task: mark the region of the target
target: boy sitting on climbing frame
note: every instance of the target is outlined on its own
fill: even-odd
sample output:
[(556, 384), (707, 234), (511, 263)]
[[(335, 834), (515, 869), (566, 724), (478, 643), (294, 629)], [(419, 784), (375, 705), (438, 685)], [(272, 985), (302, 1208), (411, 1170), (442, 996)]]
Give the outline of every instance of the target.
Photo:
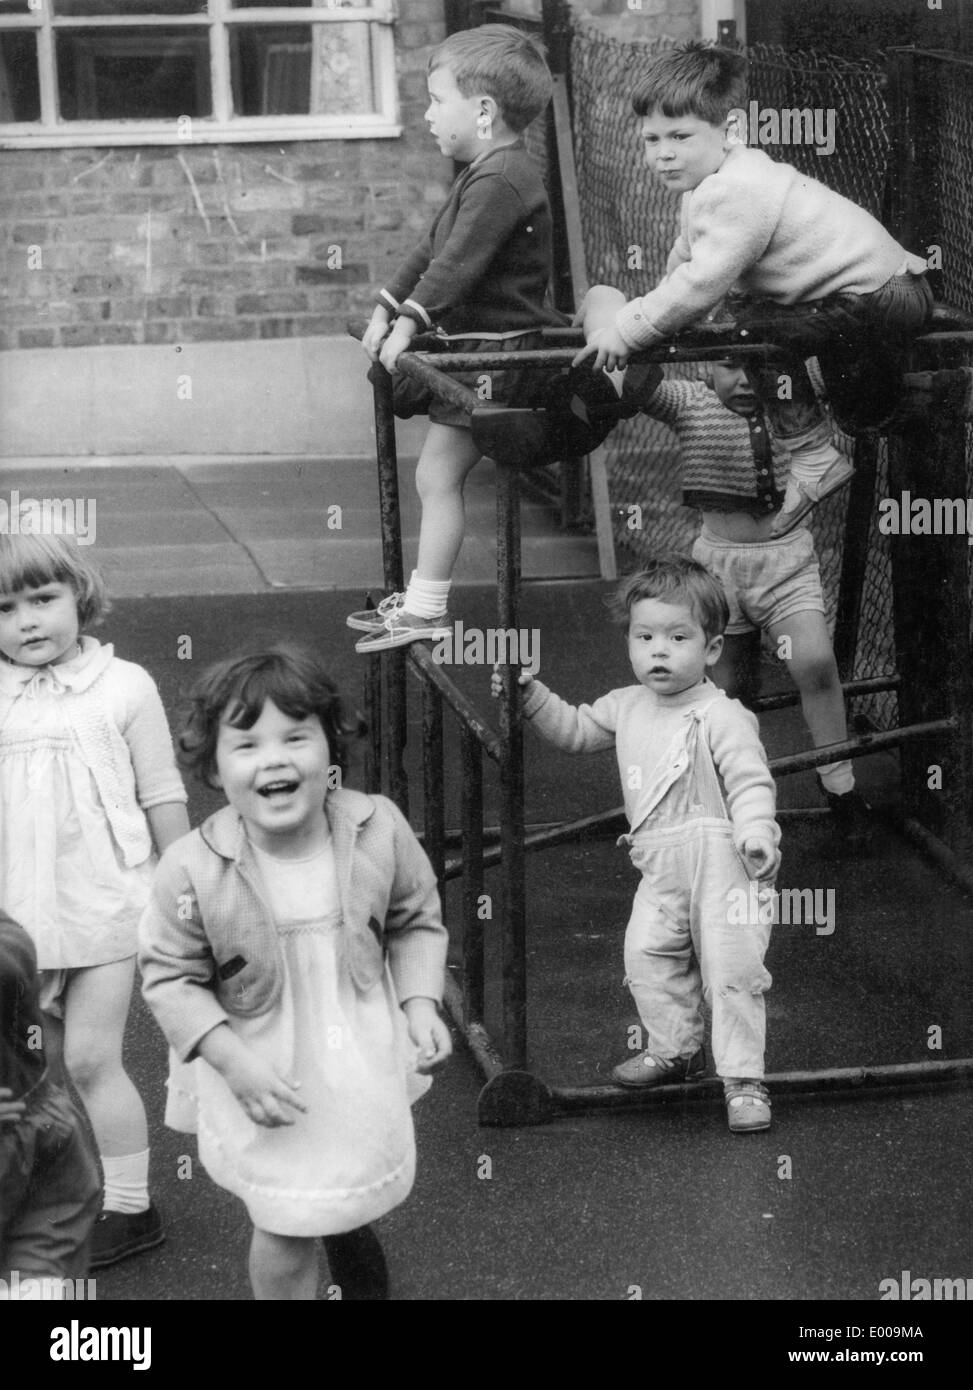
[[(539, 43), (510, 25), (486, 25), (451, 35), (431, 56), (428, 74), (429, 106), (425, 115), (441, 153), (465, 164), (425, 238), (382, 290), (362, 342), (368, 355), (394, 374), (397, 360), (418, 331), (438, 326), (446, 344), (471, 352), (519, 351), (542, 346), (540, 327), (565, 321), (544, 303), (551, 272), (552, 219), (540, 171), (527, 151), (522, 132), (548, 106), (553, 83)], [(368, 654), (426, 639), (438, 640), (452, 632), (447, 607), (452, 572), (464, 537), (464, 484), (481, 454), (472, 437), (470, 415), (460, 407), (435, 399), (427, 403), (430, 426), (417, 464), (416, 485), (422, 508), (417, 564), (404, 594), (390, 594), (377, 607), (350, 614), (347, 625), (363, 632), (355, 651)], [(518, 406), (526, 403), (527, 371), (509, 369), (490, 373), (492, 401)]]
[(738, 51), (692, 43), (655, 56), (632, 97), (650, 169), (668, 190), (682, 195), (680, 233), (670, 253), (664, 278), (651, 292), (626, 304), (606, 322), (596, 285), (580, 311), (587, 343), (575, 362), (593, 357), (595, 367), (622, 367), (631, 355), (706, 317), (736, 286), (747, 296), (732, 311), (737, 328), (759, 319), (762, 335), (794, 356), (774, 362), (747, 360), (747, 374), (791, 460), (783, 504), (773, 523), (772, 535), (781, 536), (798, 526), (814, 506), (848, 482), (854, 468), (834, 447), (829, 423), (807, 375), (804, 359), (817, 354), (834, 416), (845, 432), (894, 425), (904, 359), (912, 338), (926, 327), (934, 303), (923, 259), (906, 251), (867, 211), (817, 181), (745, 144), (743, 127), (748, 61)]

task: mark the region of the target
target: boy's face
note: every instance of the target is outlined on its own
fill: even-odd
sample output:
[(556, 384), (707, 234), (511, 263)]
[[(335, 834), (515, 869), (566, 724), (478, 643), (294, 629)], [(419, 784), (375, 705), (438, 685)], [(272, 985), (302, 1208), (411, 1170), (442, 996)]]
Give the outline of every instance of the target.
[(445, 65), (434, 69), (428, 76), (427, 85), (430, 101), (424, 117), (429, 124), (431, 133), (438, 143), (441, 153), (462, 162), (471, 162), (484, 148), (484, 142), (478, 135), (477, 118), (483, 108), (483, 95), (463, 96), (456, 85), (452, 70)]
[(215, 752), (218, 784), (246, 824), (251, 840), (259, 848), (283, 858), (296, 857), (311, 850), (328, 832), (324, 808), (331, 764), (329, 742), (317, 715), (297, 719), (287, 715), (269, 700), (250, 729), (238, 728), (221, 721)]
[(668, 190), (682, 194), (693, 189), (704, 179), (719, 169), (728, 151), (726, 140), (727, 121), (712, 125), (695, 115), (667, 116), (656, 110), (641, 118), (640, 131), (648, 167)]
[(700, 682), (708, 668), (718, 660), (723, 644), (722, 636), (708, 638), (687, 605), (646, 598), (633, 603), (629, 615), (628, 649), (633, 671), (639, 683), (660, 694), (672, 695), (688, 689)]
[(759, 402), (749, 382), (742, 364), (730, 361), (712, 363), (710, 367), (714, 391), (722, 403), (733, 412), (745, 416), (753, 414), (759, 409)]

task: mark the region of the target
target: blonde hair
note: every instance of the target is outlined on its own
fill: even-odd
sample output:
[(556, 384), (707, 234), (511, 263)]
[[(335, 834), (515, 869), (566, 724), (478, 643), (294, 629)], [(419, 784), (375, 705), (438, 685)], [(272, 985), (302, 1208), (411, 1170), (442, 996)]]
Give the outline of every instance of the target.
[(11, 594), (53, 583), (69, 584), (76, 596), (79, 626), (82, 630), (99, 622), (111, 608), (103, 576), (71, 535), (30, 533), (16, 536), (0, 534), (0, 593)]

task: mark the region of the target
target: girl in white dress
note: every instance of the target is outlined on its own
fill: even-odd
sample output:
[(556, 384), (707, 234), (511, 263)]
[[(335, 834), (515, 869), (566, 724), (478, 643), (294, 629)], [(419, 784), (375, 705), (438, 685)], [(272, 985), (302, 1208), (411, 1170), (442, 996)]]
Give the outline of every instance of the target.
[(184, 765), (223, 791), (229, 804), (168, 850), (160, 863), (140, 931), (143, 992), (176, 1056), (169, 1090), (168, 1124), (197, 1130), (201, 1160), (214, 1181), (242, 1198), (253, 1225), (249, 1275), (257, 1299), (314, 1299), (317, 1286), (317, 1238), (322, 1237), (341, 1298), (382, 1299), (388, 1296), (384, 1257), (369, 1223), (403, 1201), (414, 1183), (415, 1149), (410, 1105), (451, 1051), (450, 1033), (439, 1015), (447, 941), (434, 874), (405, 818), (391, 800), (341, 788), (348, 742), (363, 728), (311, 651), (282, 646), (219, 664), (202, 676), (179, 744)]
[[(186, 796), (175, 762), (166, 718), (156, 686), (145, 669), (114, 656), (113, 647), (82, 633), (108, 610), (104, 583), (86, 553), (71, 535), (0, 535), (0, 901), (34, 938), (41, 978), (41, 1007), (49, 1018), (63, 1020), (63, 1059), (88, 1113), (100, 1153), (105, 1183), (104, 1209), (94, 1229), (91, 1264), (94, 1269), (158, 1244), (163, 1238), (161, 1217), (149, 1198), (147, 1125), (142, 1101), (122, 1065), (122, 1043), (133, 983), (138, 921), (146, 902), (154, 855), (187, 831)], [(45, 1043), (59, 1052), (58, 1026), (51, 1025)]]

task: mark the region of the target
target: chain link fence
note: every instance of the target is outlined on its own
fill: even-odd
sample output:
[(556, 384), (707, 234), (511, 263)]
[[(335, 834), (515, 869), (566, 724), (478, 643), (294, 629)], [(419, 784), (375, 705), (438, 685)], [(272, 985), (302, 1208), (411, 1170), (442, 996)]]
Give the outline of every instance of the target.
[[(623, 43), (583, 23), (575, 28), (571, 45), (575, 151), (589, 282), (613, 284), (631, 298), (644, 293), (663, 276), (668, 251), (677, 234), (679, 203), (648, 174), (629, 98), (646, 66), (667, 41)], [(750, 101), (762, 110), (807, 109), (833, 113), (834, 153), (818, 154), (813, 144), (764, 147), (771, 157), (781, 158), (880, 216), (890, 159), (890, 123), (882, 61), (848, 61), (836, 56), (760, 45), (750, 48)], [(660, 423), (641, 417), (618, 427), (609, 439), (609, 471), (616, 541), (633, 563), (658, 548), (688, 549), (698, 528), (698, 516), (681, 505), (680, 458), (674, 435)], [(859, 539), (869, 552), (853, 672), (854, 677), (887, 675), (895, 671), (889, 541), (877, 530), (877, 508), (872, 508), (868, 535)], [(847, 489), (814, 511), (812, 524), (821, 566), (828, 620), (834, 629), (847, 502)], [(896, 723), (895, 695), (881, 694), (860, 703), (857, 708), (881, 728)], [(884, 441), (879, 451), (874, 497), (886, 496), (888, 465)], [(642, 507), (641, 529), (631, 529), (633, 503)], [(961, 148), (958, 135), (953, 158), (970, 157), (971, 141)], [(691, 366), (666, 369), (675, 374), (693, 376), (698, 369)]]

